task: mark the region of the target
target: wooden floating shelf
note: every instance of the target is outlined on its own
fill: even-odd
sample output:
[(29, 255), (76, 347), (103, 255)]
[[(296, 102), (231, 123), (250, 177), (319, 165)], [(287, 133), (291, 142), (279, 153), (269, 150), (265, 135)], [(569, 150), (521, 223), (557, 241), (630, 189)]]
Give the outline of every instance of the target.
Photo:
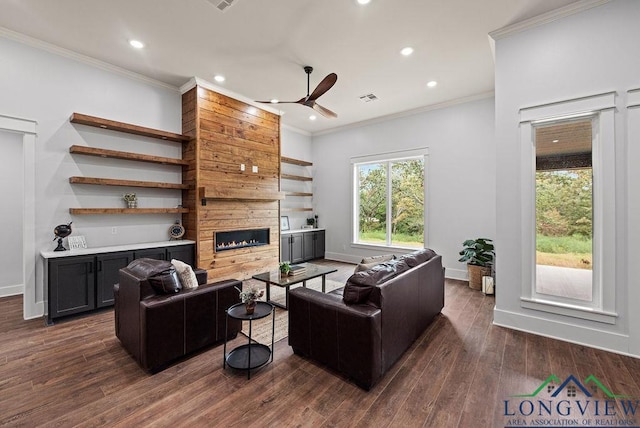
[(191, 137), (181, 134), (164, 131), (116, 121), (101, 118), (77, 113), (72, 113), (70, 120), (73, 124), (74, 123), (117, 131), (125, 133), (172, 141), (182, 143), (190, 141)]
[(308, 197), (312, 197), (313, 195), (313, 193), (301, 192), (285, 192), (285, 195), (287, 196), (291, 196)]
[(73, 176), (69, 178), (69, 182), (73, 184), (105, 185), (112, 186), (133, 187), (152, 188), (185, 190), (189, 189), (189, 185), (185, 184), (166, 183), (160, 182), (154, 182), (130, 180), (110, 179), (105, 178), (85, 177)]
[(262, 191), (250, 189), (241, 189), (215, 188), (198, 187), (198, 197), (201, 199), (202, 205), (206, 205), (206, 199), (217, 200), (240, 200), (263, 201), (276, 201), (284, 199), (285, 195), (284, 192), (276, 191)]
[(284, 179), (302, 181), (312, 181), (313, 179), (312, 177), (308, 177), (295, 175), (287, 174), (281, 174), (281, 178)]
[(74, 145), (69, 148), (70, 153), (76, 154), (80, 154), (99, 157), (138, 161), (161, 164), (185, 166), (190, 164), (188, 161), (180, 159), (142, 154), (120, 151)]
[(313, 209), (311, 208), (282, 208), (281, 211), (286, 212), (304, 212), (313, 211)]
[(81, 215), (93, 215), (106, 214), (110, 215), (115, 214), (163, 214), (167, 213), (174, 214), (184, 214), (189, 212), (189, 209), (185, 208), (70, 208), (69, 210), (70, 214)]
[(305, 161), (287, 157), (281, 157), (281, 162), (289, 164), (292, 164), (300, 166), (311, 166), (314, 164), (311, 162)]

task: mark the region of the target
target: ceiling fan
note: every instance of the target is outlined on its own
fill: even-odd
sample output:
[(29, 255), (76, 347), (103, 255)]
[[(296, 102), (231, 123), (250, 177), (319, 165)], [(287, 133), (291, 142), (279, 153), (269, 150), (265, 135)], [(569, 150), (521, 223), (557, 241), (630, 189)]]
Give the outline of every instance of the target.
[(312, 66), (305, 66), (304, 70), (307, 74), (307, 95), (299, 100), (297, 101), (256, 101), (262, 103), (296, 103), (304, 105), (313, 109), (327, 118), (337, 118), (337, 114), (330, 110), (318, 104), (316, 100), (330, 89), (337, 82), (337, 76), (335, 73), (331, 73), (324, 78), (318, 85), (311, 94), (309, 93), (310, 87), (310, 75), (313, 70)]

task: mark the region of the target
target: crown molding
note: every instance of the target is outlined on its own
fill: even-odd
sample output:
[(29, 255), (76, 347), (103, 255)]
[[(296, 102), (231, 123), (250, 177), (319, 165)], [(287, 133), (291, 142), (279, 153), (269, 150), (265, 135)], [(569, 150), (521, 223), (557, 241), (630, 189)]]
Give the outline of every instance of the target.
[(489, 33), (489, 36), (493, 41), (552, 22), (608, 3), (612, 0), (582, 0), (548, 12), (516, 23), (496, 30)]
[(312, 137), (320, 136), (346, 130), (388, 121), (401, 118), (454, 106), (471, 102), (494, 97), (495, 95), (494, 91), (488, 91), (486, 92), (470, 96), (447, 101), (440, 103), (421, 107), (401, 112), (353, 123), (338, 127), (312, 133)]
[(86, 64), (90, 66), (110, 72), (122, 75), (129, 78), (166, 89), (177, 91), (177, 87), (126, 69), (113, 65), (95, 58), (66, 49), (58, 46), (8, 29), (4, 27), (0, 27), (0, 36), (29, 46)]
[(214, 84), (204, 79), (197, 77), (193, 77), (179, 88), (180, 93), (183, 94), (197, 86), (202, 87), (237, 100), (243, 102), (259, 109), (267, 111), (277, 115), (281, 116), (285, 113), (262, 103), (259, 103), (245, 96)]

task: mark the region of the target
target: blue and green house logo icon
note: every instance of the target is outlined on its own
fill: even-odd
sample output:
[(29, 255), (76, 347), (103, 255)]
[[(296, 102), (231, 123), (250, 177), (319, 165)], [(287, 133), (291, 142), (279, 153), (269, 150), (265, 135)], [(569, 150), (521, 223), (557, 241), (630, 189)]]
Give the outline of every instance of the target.
[(505, 427), (528, 426), (590, 426), (597, 427), (614, 426), (639, 427), (636, 416), (640, 417), (640, 399), (627, 395), (614, 393), (593, 375), (589, 376), (582, 382), (572, 374), (563, 381), (555, 375), (550, 375), (533, 393), (514, 395), (504, 401), (504, 418), (509, 418)]

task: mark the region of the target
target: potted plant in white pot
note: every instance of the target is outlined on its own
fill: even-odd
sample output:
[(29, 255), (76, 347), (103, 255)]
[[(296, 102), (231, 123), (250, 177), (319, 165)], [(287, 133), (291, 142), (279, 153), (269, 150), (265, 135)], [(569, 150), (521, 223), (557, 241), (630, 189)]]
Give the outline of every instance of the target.
[(463, 241), (463, 250), (458, 253), (462, 256), (459, 260), (461, 262), (467, 262), (469, 281), (469, 286), (473, 289), (479, 290), (482, 289), (482, 276), (491, 276), (491, 269), (495, 256), (494, 246), (491, 239), (481, 238)]

